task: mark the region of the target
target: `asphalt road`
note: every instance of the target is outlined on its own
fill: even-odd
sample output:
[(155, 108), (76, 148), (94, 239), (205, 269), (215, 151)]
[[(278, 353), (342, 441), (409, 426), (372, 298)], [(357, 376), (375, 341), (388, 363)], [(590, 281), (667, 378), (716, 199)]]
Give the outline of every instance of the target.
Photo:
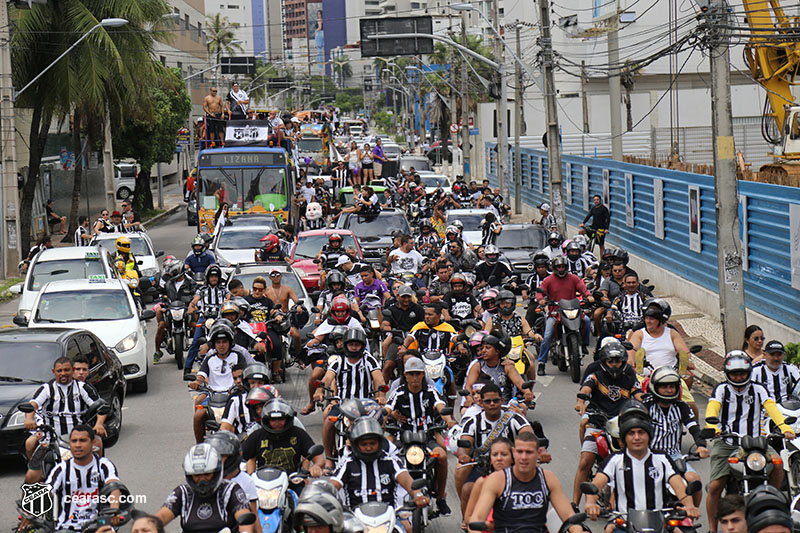
[[(182, 458), (194, 441), (191, 423), (193, 410), (191, 396), (173, 359), (165, 353), (161, 363), (150, 367), (150, 389), (147, 394), (128, 394), (123, 409), (123, 430), (119, 442), (107, 451), (107, 456), (116, 464), (121, 478), (134, 493), (146, 496), (146, 503), (136, 506), (154, 513), (173, 488), (183, 481)], [(554, 366), (548, 365), (548, 376), (540, 377), (535, 389), (538, 399), (536, 410), (528, 416), (541, 422), (551, 443), (552, 463), (546, 467), (556, 472), (570, 498), (580, 445), (577, 432), (579, 418), (573, 409), (577, 388), (566, 374), (560, 374)], [(186, 225), (185, 212), (181, 210), (167, 219), (163, 224), (148, 231), (157, 249), (180, 258), (188, 254), (190, 240), (195, 231)], [(25, 474), (22, 460), (5, 460), (0, 468), (0, 525), (10, 527), (16, 523), (17, 515), (13, 502), (19, 497), (19, 487)], [(288, 383), (277, 386), (282, 394), (299, 413), (307, 401), (306, 372), (290, 368)], [(430, 530), (437, 532), (458, 532), (461, 518), (452, 478), (453, 457), (448, 486), (448, 500), (455, 513), (449, 517), (435, 519)], [(302, 419), (314, 440), (320, 442), (322, 422), (321, 416), (318, 412)], [(155, 322), (148, 324), (148, 346), (152, 355)], [(707, 462), (693, 464), (707, 480), (708, 469)], [(176, 520), (167, 531), (181, 531)], [(591, 529), (600, 532), (600, 524), (594, 524)], [(705, 408), (705, 398), (700, 398), (701, 410)]]

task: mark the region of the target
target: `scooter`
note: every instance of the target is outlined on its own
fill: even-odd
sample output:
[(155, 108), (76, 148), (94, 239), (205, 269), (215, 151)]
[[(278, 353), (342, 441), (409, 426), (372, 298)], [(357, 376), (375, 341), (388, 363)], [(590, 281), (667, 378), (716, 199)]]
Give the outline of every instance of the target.
[(206, 409), (207, 415), (205, 424), (207, 429), (211, 431), (216, 431), (219, 429), (227, 403), (231, 396), (230, 391), (214, 391), (207, 386), (202, 385), (197, 388), (197, 393), (205, 393), (208, 397), (207, 405), (204, 407), (198, 404), (197, 409)]

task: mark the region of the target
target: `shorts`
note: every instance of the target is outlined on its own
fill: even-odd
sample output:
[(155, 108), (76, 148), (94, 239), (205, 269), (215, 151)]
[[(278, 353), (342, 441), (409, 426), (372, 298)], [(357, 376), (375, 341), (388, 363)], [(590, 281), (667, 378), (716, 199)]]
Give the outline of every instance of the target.
[(222, 120), (222, 112), (211, 115), (206, 114), (206, 128), (209, 135), (220, 135), (224, 133), (224, 120)]
[(584, 438), (581, 448), (581, 453), (586, 452), (591, 453), (595, 455), (599, 455), (599, 450), (598, 450), (596, 441), (594, 437), (592, 437), (589, 431), (590, 428), (587, 427), (587, 433), (589, 433), (589, 436)]
[(475, 465), (473, 465), (473, 467), (468, 477), (465, 482), (465, 484), (468, 483), (472, 482), (473, 483), (483, 476), (483, 474), (480, 468)]
[(391, 361), (396, 363), (398, 359), (398, 351), (399, 345), (392, 343), (389, 347), (384, 355), (384, 361)]
[(49, 225), (60, 224), (61, 220), (60, 218), (56, 217), (50, 217), (49, 219), (48, 217), (48, 223), (51, 224)]
[[(709, 480), (713, 481), (730, 475), (730, 471), (729, 467), (728, 458), (739, 449), (739, 445), (729, 444), (723, 440), (716, 440), (713, 444), (710, 451), (710, 476)], [(774, 448), (768, 445), (768, 455), (770, 458), (778, 455)]]
[(596, 235), (596, 241), (599, 246), (604, 246), (605, 241), (606, 237), (606, 232), (605, 230), (602, 234), (598, 233)]
[(362, 163), (362, 169), (365, 170), (372, 170), (373, 168), (373, 163)]

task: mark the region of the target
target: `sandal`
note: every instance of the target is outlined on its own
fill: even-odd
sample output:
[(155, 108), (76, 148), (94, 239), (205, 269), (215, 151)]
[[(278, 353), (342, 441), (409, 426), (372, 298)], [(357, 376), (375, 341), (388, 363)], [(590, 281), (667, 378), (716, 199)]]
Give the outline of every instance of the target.
[(306, 416), (316, 411), (316, 405), (312, 403), (312, 404), (307, 405), (301, 412), (301, 416)]

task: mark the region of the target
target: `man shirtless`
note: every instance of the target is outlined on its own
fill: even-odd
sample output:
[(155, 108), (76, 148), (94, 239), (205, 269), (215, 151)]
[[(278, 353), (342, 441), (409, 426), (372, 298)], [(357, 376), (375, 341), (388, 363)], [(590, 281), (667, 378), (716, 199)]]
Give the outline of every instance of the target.
[[(279, 305), (283, 313), (288, 313), (290, 309), (289, 301), (298, 302), (298, 297), (293, 289), (287, 285), (282, 285), (282, 273), (276, 269), (272, 269), (269, 275), (271, 286), (266, 289), (265, 296), (272, 300), (275, 304)], [(295, 352), (299, 351), (301, 340), (298, 325), (297, 317), (293, 316), (290, 333), (292, 340), (292, 347)], [(299, 310), (303, 313), (303, 308)]]
[(215, 139), (222, 145), (224, 138), (223, 99), (218, 94), (217, 87), (210, 87), (210, 94), (205, 97), (203, 101), (203, 108), (206, 115), (206, 119), (207, 139), (212, 141), (212, 147), (215, 146)]

